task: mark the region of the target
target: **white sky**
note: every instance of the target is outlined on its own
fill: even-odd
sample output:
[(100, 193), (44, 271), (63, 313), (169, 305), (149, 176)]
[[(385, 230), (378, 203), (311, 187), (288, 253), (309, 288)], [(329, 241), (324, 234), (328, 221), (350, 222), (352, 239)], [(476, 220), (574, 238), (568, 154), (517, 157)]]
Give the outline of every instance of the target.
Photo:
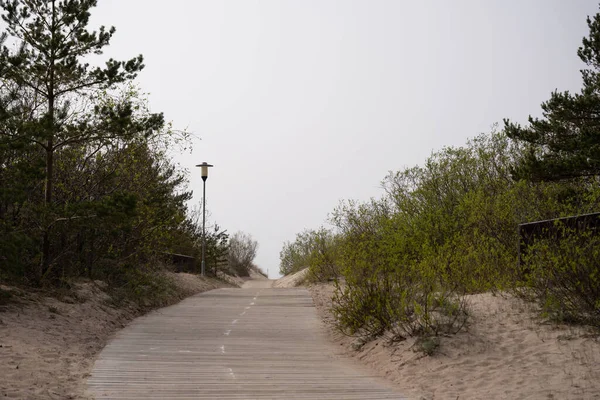
[(177, 161), (190, 169), (195, 204), (201, 201), (202, 182), (194, 165), (203, 161), (215, 164), (207, 183), (207, 207), (213, 219), (231, 233), (240, 230), (250, 233), (260, 243), (256, 263), (274, 277), (278, 275), (281, 244), (305, 228), (318, 228), (341, 199), (365, 199), (380, 195), (379, 183), (388, 171), (423, 163), (430, 153), (445, 146), (459, 145), (506, 117), (524, 122), (529, 114), (540, 115), (540, 103), (554, 90), (579, 90), (581, 64), (575, 53), (587, 31), (586, 16), (598, 12), (598, 0), (436, 0), (360, 0), (101, 0), (92, 14), (91, 27), (115, 25), (117, 32), (105, 55), (124, 60), (143, 53), (146, 67), (138, 79), (139, 86), (148, 93), (153, 111), (163, 111), (176, 128), (189, 130), (200, 137), (192, 154), (177, 155)]

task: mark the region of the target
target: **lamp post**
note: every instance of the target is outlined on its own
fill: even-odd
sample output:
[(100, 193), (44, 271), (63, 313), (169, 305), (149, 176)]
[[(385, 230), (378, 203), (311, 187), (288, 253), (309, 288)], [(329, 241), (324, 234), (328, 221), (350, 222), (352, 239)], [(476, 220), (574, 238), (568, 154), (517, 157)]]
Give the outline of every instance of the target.
[(205, 276), (205, 250), (206, 244), (205, 223), (205, 219), (206, 189), (206, 181), (208, 177), (208, 168), (214, 166), (204, 162), (201, 164), (195, 166), (197, 167), (201, 167), (201, 174), (203, 182), (203, 214), (202, 237), (202, 249), (201, 272), (201, 276)]

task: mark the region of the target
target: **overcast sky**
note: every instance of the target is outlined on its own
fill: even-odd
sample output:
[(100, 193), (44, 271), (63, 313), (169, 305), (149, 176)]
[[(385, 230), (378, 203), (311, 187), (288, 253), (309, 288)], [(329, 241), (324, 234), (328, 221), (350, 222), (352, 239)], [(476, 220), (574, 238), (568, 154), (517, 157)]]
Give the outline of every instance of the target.
[(118, 29), (106, 56), (128, 59), (142, 52), (147, 66), (138, 79), (139, 86), (148, 93), (152, 111), (162, 111), (177, 129), (186, 129), (200, 137), (192, 154), (175, 155), (178, 162), (191, 170), (190, 183), (196, 204), (202, 200), (202, 181), (193, 165), (205, 161), (215, 165), (207, 182), (207, 207), (213, 219), (232, 233), (239, 230), (252, 234), (260, 244), (256, 263), (274, 278), (278, 276), (280, 246), (305, 228), (318, 228), (341, 199), (365, 200), (381, 194), (379, 183), (388, 171), (423, 163), (430, 153), (445, 146), (459, 145), (506, 117), (519, 121), (540, 113), (540, 105), (553, 90), (579, 90), (581, 64), (575, 53), (587, 31), (586, 16), (598, 12), (598, 0), (474, 0), (470, 1), (380, 0), (101, 0), (92, 15), (92, 26), (113, 25)]

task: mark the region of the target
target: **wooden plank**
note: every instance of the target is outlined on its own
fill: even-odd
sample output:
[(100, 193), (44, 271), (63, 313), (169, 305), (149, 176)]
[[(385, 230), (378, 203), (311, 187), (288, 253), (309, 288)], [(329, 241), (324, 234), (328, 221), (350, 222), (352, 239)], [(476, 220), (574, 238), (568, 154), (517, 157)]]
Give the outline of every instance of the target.
[(88, 391), (98, 399), (335, 399), (397, 399), (402, 398), (393, 387), (372, 376), (366, 376), (335, 357), (322, 335), (320, 324), (308, 292), (303, 289), (276, 289), (255, 287), (244, 289), (221, 289), (202, 294), (138, 319), (119, 333), (116, 337), (100, 354), (88, 383)]

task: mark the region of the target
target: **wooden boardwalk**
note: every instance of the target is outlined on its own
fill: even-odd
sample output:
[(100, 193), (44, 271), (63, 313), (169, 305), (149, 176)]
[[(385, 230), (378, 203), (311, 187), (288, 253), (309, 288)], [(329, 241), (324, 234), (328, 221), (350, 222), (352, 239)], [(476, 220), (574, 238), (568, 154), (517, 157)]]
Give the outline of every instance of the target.
[(121, 331), (101, 353), (88, 380), (88, 391), (98, 399), (354, 399), (358, 400), (381, 399), (402, 399), (401, 395), (378, 378), (367, 376), (333, 355), (331, 348), (322, 336), (320, 324), (309, 293), (303, 289), (256, 288), (214, 290), (185, 300), (177, 305), (159, 310), (137, 320)]

